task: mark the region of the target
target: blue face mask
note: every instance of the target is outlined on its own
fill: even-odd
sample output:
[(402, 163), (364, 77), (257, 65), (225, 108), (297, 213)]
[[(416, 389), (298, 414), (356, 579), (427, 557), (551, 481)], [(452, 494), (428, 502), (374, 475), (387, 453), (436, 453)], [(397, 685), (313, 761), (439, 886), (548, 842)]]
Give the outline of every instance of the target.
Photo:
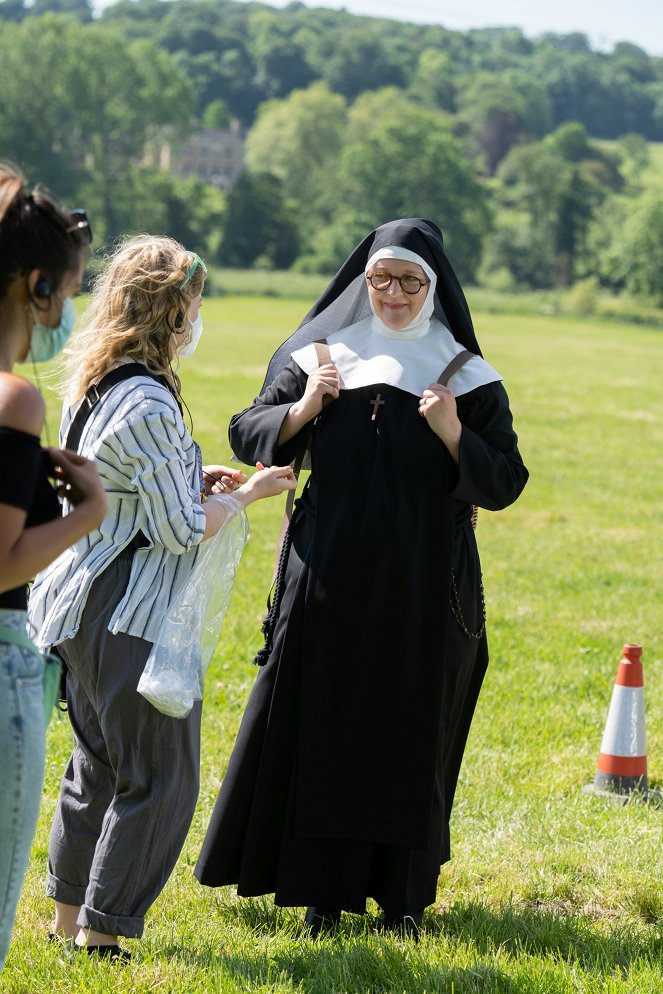
[(68, 297), (63, 300), (59, 324), (55, 327), (48, 327), (35, 320), (32, 330), (28, 355), (35, 362), (46, 362), (53, 358), (63, 349), (71, 334), (76, 318), (76, 310), (73, 300)]

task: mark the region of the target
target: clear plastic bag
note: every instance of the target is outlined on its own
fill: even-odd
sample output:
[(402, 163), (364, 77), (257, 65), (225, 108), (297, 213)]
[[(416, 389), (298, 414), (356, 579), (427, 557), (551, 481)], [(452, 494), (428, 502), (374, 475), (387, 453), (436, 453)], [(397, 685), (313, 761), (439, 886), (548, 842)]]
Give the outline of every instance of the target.
[(249, 535), (247, 517), (242, 505), (229, 494), (221, 497), (227, 508), (228, 516), (217, 534), (203, 543), (194, 568), (172, 602), (150, 653), (137, 689), (159, 712), (181, 719), (189, 714), (195, 701), (202, 700), (205, 675), (218, 642), (238, 565)]

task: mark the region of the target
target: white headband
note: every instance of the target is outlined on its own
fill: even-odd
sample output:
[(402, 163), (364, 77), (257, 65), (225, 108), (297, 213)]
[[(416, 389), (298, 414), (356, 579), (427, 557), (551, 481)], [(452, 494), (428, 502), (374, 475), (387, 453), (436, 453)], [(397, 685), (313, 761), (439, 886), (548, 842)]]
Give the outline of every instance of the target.
[(377, 260), (388, 258), (412, 262), (418, 264), (425, 272), (431, 282), (436, 282), (436, 274), (421, 256), (411, 251), (397, 246), (385, 246), (374, 253), (369, 259), (364, 270), (367, 271)]

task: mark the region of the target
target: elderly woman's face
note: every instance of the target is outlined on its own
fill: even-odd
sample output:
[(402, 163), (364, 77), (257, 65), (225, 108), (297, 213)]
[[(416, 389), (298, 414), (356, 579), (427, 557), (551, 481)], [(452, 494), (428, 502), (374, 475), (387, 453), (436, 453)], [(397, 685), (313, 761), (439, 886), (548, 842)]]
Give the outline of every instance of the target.
[[(412, 262), (390, 258), (376, 261), (367, 274), (368, 293), (376, 314), (391, 330), (400, 330), (406, 328), (417, 316), (421, 310), (426, 299), (429, 281), (422, 267)], [(417, 281), (423, 284), (417, 289)], [(379, 288), (382, 283), (385, 288)]]

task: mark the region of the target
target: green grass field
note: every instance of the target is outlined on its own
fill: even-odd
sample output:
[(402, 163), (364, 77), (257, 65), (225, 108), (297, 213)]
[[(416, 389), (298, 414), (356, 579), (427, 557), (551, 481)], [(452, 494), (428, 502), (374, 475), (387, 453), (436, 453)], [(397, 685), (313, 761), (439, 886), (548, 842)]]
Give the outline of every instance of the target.
[[(643, 647), (650, 783), (660, 786), (663, 779), (663, 553), (663, 336), (655, 329), (561, 318), (476, 314), (476, 322), (485, 356), (504, 374), (531, 479), (519, 503), (503, 512), (480, 514), (479, 534), (486, 588), (491, 664), (466, 751), (452, 823), (452, 860), (441, 872), (436, 904), (425, 915), (426, 932), (418, 945), (377, 934), (377, 908), (364, 919), (346, 915), (340, 935), (314, 942), (302, 935), (300, 909), (276, 910), (270, 900), (238, 900), (232, 889), (205, 890), (194, 881), (192, 870), (255, 672), (250, 662), (261, 641), (259, 632), (283, 498), (252, 506), (250, 536), (218, 650), (208, 675), (203, 728), (202, 790), (192, 829), (172, 879), (149, 915), (144, 940), (130, 943), (135, 960), (126, 968), (80, 962), (64, 967), (45, 939), (52, 911), (43, 889), (49, 822), (71, 739), (66, 718), (52, 722), (41, 817), (12, 947), (0, 986), (6, 992), (134, 992), (326, 994), (365, 992), (392, 994), (659, 994), (663, 989), (663, 810), (639, 803), (616, 805), (582, 792), (593, 777), (622, 645), (638, 641)], [(230, 414), (250, 403), (262, 380), (267, 359), (309, 306), (301, 301), (227, 296), (204, 303), (205, 332), (195, 358), (181, 363), (184, 392), (206, 460), (220, 463), (229, 457), (226, 428)], [(57, 423), (57, 404), (50, 404), (51, 434)]]

